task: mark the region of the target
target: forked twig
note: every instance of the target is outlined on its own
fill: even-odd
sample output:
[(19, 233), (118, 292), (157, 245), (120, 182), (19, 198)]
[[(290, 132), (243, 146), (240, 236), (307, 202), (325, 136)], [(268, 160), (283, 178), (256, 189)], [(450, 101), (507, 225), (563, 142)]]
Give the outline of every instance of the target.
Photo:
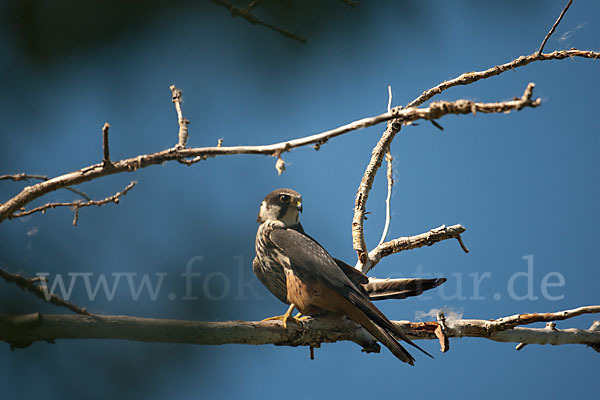
[(281, 34), (286, 37), (296, 40), (302, 43), (305, 43), (307, 39), (296, 34), (290, 31), (286, 30), (265, 22), (250, 13), (256, 2), (250, 3), (248, 7), (244, 9), (239, 8), (234, 6), (227, 1), (223, 0), (212, 0), (212, 2), (229, 10), (234, 17), (237, 16), (241, 17), (245, 19), (249, 22), (254, 25), (261, 25), (276, 32)]
[(19, 218), (38, 212), (44, 213), (49, 209), (53, 209), (59, 207), (73, 207), (75, 214), (73, 225), (76, 225), (78, 220), (78, 212), (80, 208), (95, 206), (101, 206), (111, 202), (118, 204), (121, 197), (127, 194), (138, 182), (133, 181), (123, 189), (123, 190), (101, 200), (78, 201), (70, 202), (53, 202), (28, 210), (16, 213), (9, 217), (10, 219)]
[(569, 0), (568, 2), (562, 11), (558, 18), (553, 25), (550, 30), (545, 37), (537, 52), (538, 55), (542, 53), (543, 49), (551, 35), (552, 35), (564, 16), (571, 5), (573, 0)]

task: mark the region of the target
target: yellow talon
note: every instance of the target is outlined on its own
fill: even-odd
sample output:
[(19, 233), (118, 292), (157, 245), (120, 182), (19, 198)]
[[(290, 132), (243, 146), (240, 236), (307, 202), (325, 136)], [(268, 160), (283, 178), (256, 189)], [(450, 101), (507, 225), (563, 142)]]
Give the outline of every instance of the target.
[(279, 320), (283, 322), (284, 329), (287, 329), (287, 321), (291, 321), (298, 326), (298, 320), (302, 320), (311, 318), (308, 316), (304, 316), (299, 312), (294, 316), (291, 315), (295, 307), (292, 303), (284, 315), (270, 317), (262, 320), (262, 321), (266, 321)]

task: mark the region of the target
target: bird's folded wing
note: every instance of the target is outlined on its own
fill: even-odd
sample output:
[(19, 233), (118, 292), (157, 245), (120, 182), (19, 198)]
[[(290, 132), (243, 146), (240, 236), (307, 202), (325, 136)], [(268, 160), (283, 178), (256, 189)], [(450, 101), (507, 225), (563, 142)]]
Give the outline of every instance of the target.
[(302, 280), (321, 283), (330, 288), (339, 290), (339, 292), (346, 293), (350, 290), (359, 291), (356, 287), (346, 275), (340, 272), (340, 269), (333, 259), (320, 245), (310, 238), (303, 234), (291, 229), (273, 229), (269, 236), (271, 240), (290, 260), (290, 266), (294, 273)]

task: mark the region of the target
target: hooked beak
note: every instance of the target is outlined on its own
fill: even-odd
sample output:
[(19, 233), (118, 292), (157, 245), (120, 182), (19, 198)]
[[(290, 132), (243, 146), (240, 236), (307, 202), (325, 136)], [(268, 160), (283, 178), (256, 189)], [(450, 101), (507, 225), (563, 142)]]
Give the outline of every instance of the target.
[(295, 203), (295, 208), (300, 212), (302, 212), (303, 208), (302, 209), (302, 204), (301, 200), (297, 200)]

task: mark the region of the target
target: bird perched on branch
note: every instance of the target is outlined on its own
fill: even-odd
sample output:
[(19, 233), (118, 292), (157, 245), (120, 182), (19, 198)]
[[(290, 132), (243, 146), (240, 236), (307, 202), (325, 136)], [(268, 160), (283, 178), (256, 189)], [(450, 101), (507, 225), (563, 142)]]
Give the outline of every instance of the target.
[(374, 279), (366, 276), (356, 269), (339, 260), (335, 259), (316, 241), (305, 233), (299, 221), (299, 214), (302, 210), (302, 199), (299, 193), (290, 189), (278, 189), (267, 195), (261, 204), (257, 220), (261, 224), (258, 229), (255, 244), (256, 256), (253, 262), (253, 270), (261, 282), (278, 298), (285, 303), (290, 304), (288, 311), (282, 317), (285, 327), (288, 320), (296, 321), (290, 316), (296, 307), (302, 315), (313, 316), (329, 312), (344, 315), (362, 326), (389, 349), (398, 359), (413, 365), (414, 359), (398, 341), (403, 340), (426, 354), (430, 355), (403, 335), (373, 304), (370, 300), (389, 299), (400, 299), (421, 294), (425, 290), (436, 287), (445, 282), (445, 278), (433, 279)]

